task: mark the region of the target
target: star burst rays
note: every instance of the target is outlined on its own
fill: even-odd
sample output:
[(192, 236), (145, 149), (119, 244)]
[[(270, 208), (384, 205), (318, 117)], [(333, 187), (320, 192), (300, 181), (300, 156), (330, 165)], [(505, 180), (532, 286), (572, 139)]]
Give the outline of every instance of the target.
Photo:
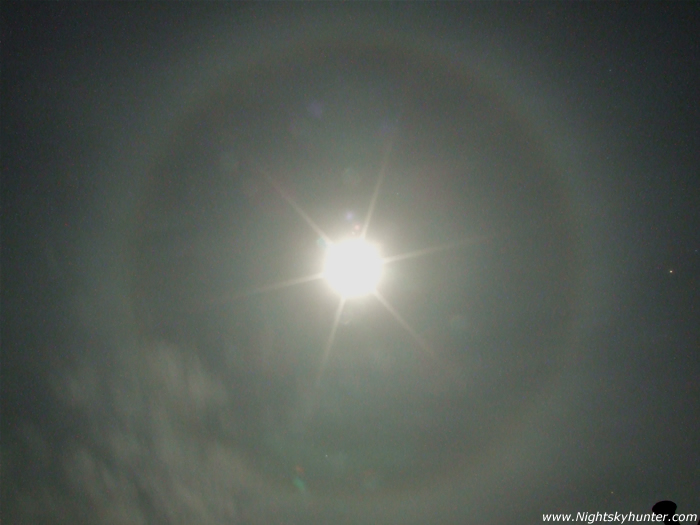
[[(321, 238), (327, 247), (333, 246), (334, 242), (284, 188), (276, 181), (274, 177), (257, 163), (255, 168), (271, 185), (313, 232)], [(428, 343), (385, 297), (375, 288), (368, 294), (376, 299), (405, 331), (419, 348), (432, 360), (440, 361), (435, 351)], [(339, 293), (338, 302), (320, 360), (315, 382), (315, 391), (320, 388), (325, 368), (331, 355), (342, 316), (348, 298)], [(484, 239), (477, 237), (473, 237), (382, 258), (382, 264), (391, 264), (412, 259), (423, 257), (443, 251), (453, 250), (459, 247), (478, 242)], [(237, 294), (229, 299), (236, 300), (260, 294), (273, 292), (323, 279), (326, 275), (322, 272), (289, 279), (256, 288)], [(366, 214), (359, 239), (364, 242), (367, 236), (385, 178), (387, 165), (392, 145), (390, 141), (383, 155), (381, 166)], [(459, 375), (454, 369), (450, 375)], [(457, 382), (462, 383), (461, 379), (457, 377)]]

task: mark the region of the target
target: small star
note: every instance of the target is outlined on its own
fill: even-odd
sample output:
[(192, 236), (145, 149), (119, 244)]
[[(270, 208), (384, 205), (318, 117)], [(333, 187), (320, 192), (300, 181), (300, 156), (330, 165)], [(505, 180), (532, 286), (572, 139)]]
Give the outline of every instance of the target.
[(671, 268), (669, 271), (670, 274), (673, 274), (674, 272)]

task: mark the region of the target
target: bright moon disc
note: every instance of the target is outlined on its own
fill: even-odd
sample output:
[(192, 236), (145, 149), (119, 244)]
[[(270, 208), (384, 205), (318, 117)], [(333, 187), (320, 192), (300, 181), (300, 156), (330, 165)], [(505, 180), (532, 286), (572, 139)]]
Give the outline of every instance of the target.
[(359, 239), (353, 239), (329, 247), (325, 263), (324, 276), (333, 288), (345, 298), (356, 297), (370, 293), (375, 290), (382, 273), (382, 260), (375, 247)]

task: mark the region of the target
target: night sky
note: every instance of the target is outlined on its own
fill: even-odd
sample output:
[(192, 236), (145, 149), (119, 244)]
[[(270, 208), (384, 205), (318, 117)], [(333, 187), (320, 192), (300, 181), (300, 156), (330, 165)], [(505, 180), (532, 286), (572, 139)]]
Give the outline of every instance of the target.
[[(1, 61), (2, 270), (1, 453), (2, 523), (141, 524), (461, 524), (542, 523), (542, 514), (592, 512), (648, 513), (658, 500), (673, 499), (680, 513), (700, 513), (700, 8), (694, 3), (36, 3), (2, 4)], [(344, 300), (319, 274), (332, 244), (365, 234), (385, 260), (376, 293)]]

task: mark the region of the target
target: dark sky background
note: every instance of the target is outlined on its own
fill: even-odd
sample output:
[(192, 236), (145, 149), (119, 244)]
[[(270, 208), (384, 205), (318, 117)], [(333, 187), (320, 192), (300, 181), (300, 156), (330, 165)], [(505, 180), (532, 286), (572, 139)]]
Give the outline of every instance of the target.
[[(4, 523), (397, 524), (540, 523), (545, 512), (648, 512), (657, 500), (673, 499), (681, 513), (700, 511), (700, 9), (696, 3), (311, 3), (5, 3), (2, 10), (2, 368), (2, 518)], [(294, 202), (333, 240), (364, 227), (373, 192), (380, 187), (367, 234), (386, 258), (444, 245), (448, 248), (386, 264), (379, 290), (387, 305), (370, 296), (346, 303), (325, 362), (323, 358), (339, 299), (323, 280), (270, 290), (266, 286), (317, 273), (323, 261), (323, 242), (288, 202)]]

